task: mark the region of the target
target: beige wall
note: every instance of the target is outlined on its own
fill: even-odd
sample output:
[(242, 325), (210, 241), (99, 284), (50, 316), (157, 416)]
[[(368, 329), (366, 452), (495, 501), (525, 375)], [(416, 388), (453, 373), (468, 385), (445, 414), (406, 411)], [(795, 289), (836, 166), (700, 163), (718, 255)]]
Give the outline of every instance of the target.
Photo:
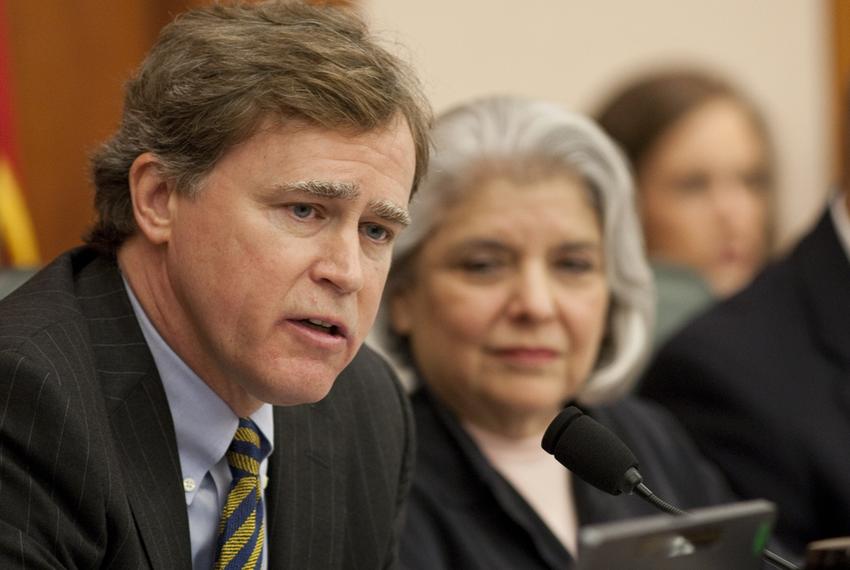
[(391, 41), (399, 41), (400, 48), (419, 69), (436, 111), (469, 97), (492, 93), (512, 93), (553, 99), (577, 110), (589, 110), (610, 87), (632, 74), (659, 64), (694, 63), (717, 70), (734, 80), (762, 106), (776, 138), (780, 169), (778, 224), (780, 240), (785, 245), (807, 227), (820, 210), (830, 187), (831, 155), (828, 119), (830, 95), (826, 4), (823, 0), (561, 0), (420, 0), (362, 0), (373, 26)]

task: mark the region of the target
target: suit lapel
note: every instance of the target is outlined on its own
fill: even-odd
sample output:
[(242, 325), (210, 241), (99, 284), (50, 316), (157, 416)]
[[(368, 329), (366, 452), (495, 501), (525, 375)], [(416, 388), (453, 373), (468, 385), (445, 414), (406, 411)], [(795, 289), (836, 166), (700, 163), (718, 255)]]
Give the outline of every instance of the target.
[(341, 470), (334, 468), (334, 461), (340, 461), (333, 430), (333, 398), (329, 397), (318, 404), (275, 408), (275, 450), (270, 458), (269, 473), (269, 484), (266, 490), (268, 525), (269, 567), (294, 568), (339, 568), (342, 564), (344, 533), (342, 512), (347, 507), (341, 503), (345, 496), (345, 481)]
[(84, 269), (77, 282), (77, 294), (88, 321), (99, 379), (101, 383), (116, 445), (125, 477), (129, 503), (148, 559), (153, 568), (191, 568), (188, 522), (173, 424), (164, 391), (151, 355), (132, 310), (116, 265), (111, 260), (97, 259)]

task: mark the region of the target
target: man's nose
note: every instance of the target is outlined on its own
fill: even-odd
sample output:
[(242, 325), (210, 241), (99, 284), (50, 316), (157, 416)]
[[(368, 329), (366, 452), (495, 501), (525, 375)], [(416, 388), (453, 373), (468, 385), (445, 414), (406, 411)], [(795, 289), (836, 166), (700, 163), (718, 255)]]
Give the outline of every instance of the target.
[(359, 291), (363, 287), (364, 279), (359, 227), (353, 231), (349, 230), (341, 231), (332, 235), (320, 245), (320, 249), (313, 271), (313, 278), (317, 281), (330, 284), (341, 293), (351, 293)]

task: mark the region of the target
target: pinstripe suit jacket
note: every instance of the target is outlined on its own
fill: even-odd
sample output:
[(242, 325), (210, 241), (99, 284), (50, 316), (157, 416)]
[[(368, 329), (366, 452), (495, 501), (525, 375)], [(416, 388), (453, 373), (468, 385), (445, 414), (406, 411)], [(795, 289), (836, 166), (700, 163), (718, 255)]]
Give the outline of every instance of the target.
[[(191, 568), (188, 524), (177, 449), (169, 407), (152, 358), (134, 316), (114, 261), (84, 247), (62, 255), (0, 304), (0, 568)], [(329, 396), (317, 404), (275, 409), (275, 451), (270, 459), (267, 501), (270, 568), (381, 568), (395, 565), (401, 506), (407, 491), (412, 451), (412, 427), (408, 403), (387, 365), (365, 347), (338, 379)]]

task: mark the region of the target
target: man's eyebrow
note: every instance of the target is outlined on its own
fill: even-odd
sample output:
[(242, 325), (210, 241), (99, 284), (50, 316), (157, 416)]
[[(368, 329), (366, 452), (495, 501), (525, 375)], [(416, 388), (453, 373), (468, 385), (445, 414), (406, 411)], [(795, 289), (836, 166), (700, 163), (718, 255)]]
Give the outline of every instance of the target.
[[(350, 200), (357, 198), (360, 194), (358, 186), (352, 183), (333, 181), (310, 180), (284, 184), (279, 188), (284, 192), (301, 192), (323, 198)], [(369, 202), (368, 206), (373, 214), (388, 222), (406, 226), (410, 225), (410, 216), (407, 209), (388, 200), (377, 199)]]
[(356, 184), (344, 182), (332, 181), (308, 180), (284, 184), (279, 188), (285, 192), (301, 192), (323, 198), (350, 200), (356, 198), (359, 194), (359, 190)]
[(369, 207), (374, 214), (379, 217), (388, 222), (398, 224), (403, 226), (407, 226), (411, 223), (410, 215), (407, 209), (387, 200), (373, 200), (369, 202)]

